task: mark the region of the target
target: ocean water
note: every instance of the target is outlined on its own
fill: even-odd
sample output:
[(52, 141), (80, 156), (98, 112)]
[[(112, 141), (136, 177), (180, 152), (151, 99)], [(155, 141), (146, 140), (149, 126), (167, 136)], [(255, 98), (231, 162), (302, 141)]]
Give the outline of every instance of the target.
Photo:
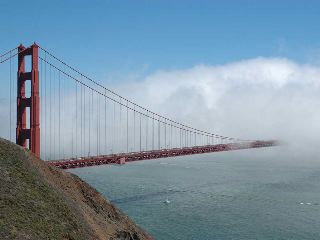
[[(320, 239), (320, 157), (292, 151), (289, 147), (275, 147), (270, 148), (235, 151), (137, 162), (119, 166), (102, 166), (71, 170), (98, 190), (134, 220), (138, 224), (157, 239), (162, 240), (186, 240), (197, 239), (201, 240), (222, 239)], [(167, 199), (171, 203), (164, 203)]]

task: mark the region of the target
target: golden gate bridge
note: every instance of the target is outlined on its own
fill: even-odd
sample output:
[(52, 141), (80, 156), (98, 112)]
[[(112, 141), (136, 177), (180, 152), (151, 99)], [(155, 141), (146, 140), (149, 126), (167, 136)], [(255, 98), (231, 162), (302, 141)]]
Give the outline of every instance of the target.
[[(197, 129), (164, 116), (139, 105), (103, 86), (35, 43), (27, 48), (21, 45), (6, 52), (0, 56), (0, 74), (4, 68), (2, 77), (10, 80), (1, 83), (4, 90), (2, 95), (8, 95), (8, 131), (1, 136), (31, 150), (34, 155), (47, 161), (51, 165), (65, 169), (107, 164), (123, 164), (127, 162), (188, 155), (274, 146), (278, 143), (273, 140), (245, 140), (221, 135)], [(9, 81), (9, 86), (4, 87)]]

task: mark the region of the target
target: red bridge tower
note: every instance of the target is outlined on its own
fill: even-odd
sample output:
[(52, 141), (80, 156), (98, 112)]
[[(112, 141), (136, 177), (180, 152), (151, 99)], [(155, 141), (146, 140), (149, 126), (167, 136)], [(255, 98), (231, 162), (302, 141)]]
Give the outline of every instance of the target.
[[(34, 44), (26, 49), (22, 44), (18, 48), (19, 53), (18, 56), (17, 91), (17, 116), (16, 139), (16, 143), (21, 146), (27, 147), (27, 141), (29, 138), (29, 149), (38, 157), (40, 157), (40, 109), (39, 86), (38, 56), (38, 45)], [(28, 99), (25, 94), (25, 84), (27, 80), (31, 80), (31, 95)], [(25, 72), (25, 56), (31, 56), (31, 72)], [(26, 109), (30, 107), (30, 128), (27, 128)]]

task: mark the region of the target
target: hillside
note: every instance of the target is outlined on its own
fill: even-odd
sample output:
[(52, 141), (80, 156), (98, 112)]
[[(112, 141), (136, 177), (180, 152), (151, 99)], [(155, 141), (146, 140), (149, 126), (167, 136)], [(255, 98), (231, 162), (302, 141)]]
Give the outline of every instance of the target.
[(48, 166), (46, 163), (35, 158), (27, 151), (20, 147), (0, 138), (0, 239), (54, 239), (73, 240), (108, 239), (113, 240), (120, 239), (137, 240), (152, 239), (150, 236), (137, 226), (125, 215), (110, 203), (98, 192), (76, 176), (65, 171)]

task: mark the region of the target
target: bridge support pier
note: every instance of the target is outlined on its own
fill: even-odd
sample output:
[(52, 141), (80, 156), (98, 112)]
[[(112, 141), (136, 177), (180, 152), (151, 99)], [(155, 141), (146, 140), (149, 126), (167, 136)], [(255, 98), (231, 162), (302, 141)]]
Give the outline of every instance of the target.
[[(28, 48), (25, 48), (22, 44), (18, 48), (19, 53), (18, 56), (18, 62), (17, 85), (17, 115), (16, 138), (16, 143), (21, 146), (28, 147), (35, 156), (40, 157), (40, 108), (39, 85), (38, 56), (38, 46), (34, 44)], [(31, 56), (31, 72), (25, 72), (25, 56)], [(29, 79), (31, 82), (31, 96), (26, 98), (26, 88), (25, 84)], [(26, 112), (27, 108), (30, 108), (30, 126), (31, 127), (27, 128), (27, 119)], [(29, 146), (27, 146), (27, 140), (29, 140)]]

